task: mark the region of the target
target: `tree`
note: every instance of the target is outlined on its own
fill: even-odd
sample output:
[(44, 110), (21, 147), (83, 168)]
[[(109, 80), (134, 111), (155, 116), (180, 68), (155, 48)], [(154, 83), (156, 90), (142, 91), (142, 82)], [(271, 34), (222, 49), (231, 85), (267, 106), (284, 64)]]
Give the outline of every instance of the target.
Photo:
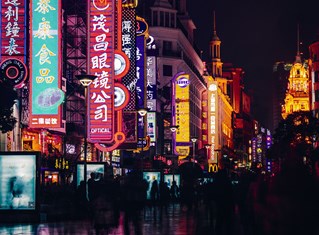
[(13, 87), (5, 83), (0, 81), (0, 89), (1, 93), (0, 106), (0, 131), (3, 133), (7, 133), (7, 132), (12, 130), (14, 127), (17, 121), (15, 117), (13, 117), (13, 106), (17, 98), (17, 94)]
[(296, 112), (288, 115), (286, 119), (281, 121), (278, 126), (274, 133), (273, 138), (274, 143), (272, 147), (269, 152), (269, 155), (273, 158), (285, 158), (294, 151), (294, 154), (300, 158), (305, 156), (309, 157), (313, 149), (313, 145), (314, 137), (317, 137), (319, 133), (319, 119), (313, 117), (312, 112)]

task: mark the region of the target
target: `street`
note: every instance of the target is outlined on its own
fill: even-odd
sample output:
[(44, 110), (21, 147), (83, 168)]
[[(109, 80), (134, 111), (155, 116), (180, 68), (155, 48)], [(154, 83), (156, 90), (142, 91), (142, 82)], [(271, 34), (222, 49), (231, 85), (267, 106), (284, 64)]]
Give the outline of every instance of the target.
[[(123, 212), (120, 213), (118, 226), (110, 230), (106, 230), (102, 223), (98, 232), (97, 227), (98, 220), (101, 221), (101, 218), (91, 219), (62, 221), (56, 222), (42, 222), (38, 224), (0, 224), (0, 235), (15, 235), (22, 234), (26, 235), (30, 234), (43, 235), (83, 235), (108, 234), (112, 235), (133, 234), (170, 235), (188, 235), (199, 234), (203, 235), (208, 234), (215, 234), (212, 227), (209, 222), (209, 216), (204, 204), (200, 204), (198, 208), (188, 212), (186, 208), (180, 206), (180, 204), (170, 204), (168, 207), (166, 213), (164, 207), (162, 210), (158, 207), (146, 207), (139, 215), (139, 219), (137, 224), (129, 223), (129, 230), (125, 233), (125, 216)], [(242, 234), (238, 219), (237, 217), (232, 227), (233, 227), (233, 233), (238, 235)], [(101, 212), (100, 216), (105, 216), (107, 215)]]

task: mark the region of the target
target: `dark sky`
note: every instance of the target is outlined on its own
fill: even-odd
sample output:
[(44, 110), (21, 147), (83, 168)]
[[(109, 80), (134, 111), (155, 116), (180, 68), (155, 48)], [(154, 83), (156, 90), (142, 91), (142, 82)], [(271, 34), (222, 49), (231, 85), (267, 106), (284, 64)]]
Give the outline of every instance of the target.
[(221, 50), (221, 57), (223, 62), (229, 62), (244, 69), (246, 73), (245, 80), (245, 87), (253, 90), (255, 102), (255, 117), (265, 124), (267, 123), (265, 112), (269, 112), (269, 106), (267, 102), (270, 93), (268, 88), (270, 84), (273, 64), (277, 61), (293, 62), (297, 51), (297, 25), (299, 24), (301, 46), (300, 51), (304, 53), (304, 57), (308, 55), (308, 47), (310, 43), (316, 40), (319, 30), (319, 16), (318, 0), (298, 1), (290, 0), (188, 0), (188, 10), (197, 28), (195, 32), (195, 40), (198, 47), (204, 51), (203, 58), (206, 59), (208, 55), (209, 42), (211, 38), (213, 29), (213, 12), (215, 10), (217, 34), (222, 41)]

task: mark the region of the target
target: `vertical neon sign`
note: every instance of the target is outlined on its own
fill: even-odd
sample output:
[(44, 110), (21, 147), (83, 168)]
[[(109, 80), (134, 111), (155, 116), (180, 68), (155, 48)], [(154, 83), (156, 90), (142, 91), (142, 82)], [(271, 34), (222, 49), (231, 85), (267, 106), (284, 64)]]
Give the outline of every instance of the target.
[(217, 119), (218, 101), (218, 86), (217, 82), (213, 81), (209, 81), (208, 94), (208, 112), (209, 116), (208, 120), (209, 126), (208, 141), (211, 145), (210, 151), (210, 156), (208, 160), (209, 163), (217, 163), (218, 159), (217, 159), (215, 151), (215, 147), (219, 145), (217, 144), (218, 138), (218, 130), (217, 126), (218, 117)]
[(156, 57), (154, 56), (147, 56), (146, 66), (146, 71), (147, 83), (146, 87), (147, 91), (147, 108), (151, 111), (156, 111), (156, 88)]
[(175, 75), (172, 81), (173, 96), (172, 101), (172, 105), (173, 109), (172, 112), (172, 116), (173, 124), (179, 126), (178, 130), (174, 134), (175, 138), (173, 141), (173, 146), (175, 154), (182, 156), (188, 156), (190, 151), (190, 117), (189, 94), (189, 85), (190, 83), (189, 78), (189, 74), (184, 74), (186, 73), (182, 72)]
[(108, 1), (90, 0), (89, 21), (89, 30), (88, 34), (89, 38), (89, 51), (88, 55), (89, 73), (98, 76), (89, 87), (88, 96), (88, 110), (89, 114), (88, 119), (88, 139), (92, 142), (112, 141), (114, 133), (114, 83), (113, 79), (114, 73), (114, 0)]
[(2, 60), (8, 58), (16, 58), (21, 60), (25, 62), (25, 54), (26, 49), (25, 45), (26, 35), (25, 26), (26, 22), (25, 18), (25, 6), (26, 8), (25, 0), (3, 0), (0, 7), (1, 9), (1, 20), (0, 24), (1, 36), (1, 56)]
[(37, 128), (61, 128), (61, 104), (64, 98), (64, 93), (60, 90), (61, 84), (61, 63), (59, 62), (61, 57), (61, 2), (58, 0), (47, 1), (35, 0), (31, 2), (31, 18), (30, 37), (31, 59), (30, 57), (31, 65), (30, 94), (30, 102), (31, 106), (30, 113), (30, 127)]

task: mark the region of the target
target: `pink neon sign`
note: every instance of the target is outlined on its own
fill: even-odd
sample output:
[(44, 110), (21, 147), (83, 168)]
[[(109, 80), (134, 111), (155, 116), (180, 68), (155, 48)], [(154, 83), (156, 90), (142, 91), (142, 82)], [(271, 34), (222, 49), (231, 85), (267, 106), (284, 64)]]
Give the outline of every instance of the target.
[(90, 42), (88, 59), (89, 61), (89, 73), (97, 76), (97, 77), (90, 86), (88, 92), (88, 108), (89, 112), (88, 123), (88, 137), (89, 141), (97, 143), (99, 142), (112, 141), (114, 134), (114, 67), (113, 63), (114, 59), (114, 7), (115, 5), (114, 0), (101, 1), (97, 0), (90, 0), (89, 23), (89, 42)]
[(1, 6), (1, 52), (2, 58), (7, 57), (13, 57), (21, 59), (24, 61), (23, 57), (25, 56), (24, 50), (25, 46), (25, 0), (8, 0), (6, 1), (2, 1)]

